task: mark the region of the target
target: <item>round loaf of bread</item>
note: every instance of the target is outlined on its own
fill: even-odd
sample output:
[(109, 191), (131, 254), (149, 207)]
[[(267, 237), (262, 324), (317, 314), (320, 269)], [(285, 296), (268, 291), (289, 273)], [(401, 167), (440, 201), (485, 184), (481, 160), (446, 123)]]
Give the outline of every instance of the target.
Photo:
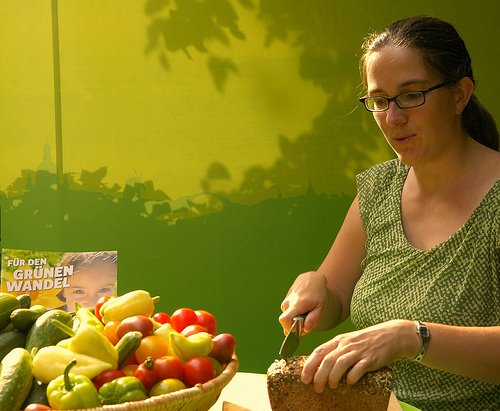
[(315, 392), (312, 384), (303, 384), (300, 377), (307, 356), (298, 356), (285, 359), (277, 360), (267, 370), (267, 385), (270, 404), (273, 411), (302, 411), (306, 410), (323, 411), (331, 410), (354, 411), (387, 411), (393, 384), (393, 376), (390, 368), (385, 367), (377, 371), (367, 373), (355, 384), (350, 385), (346, 383), (345, 376), (341, 380), (338, 388), (332, 389), (327, 385), (322, 393)]

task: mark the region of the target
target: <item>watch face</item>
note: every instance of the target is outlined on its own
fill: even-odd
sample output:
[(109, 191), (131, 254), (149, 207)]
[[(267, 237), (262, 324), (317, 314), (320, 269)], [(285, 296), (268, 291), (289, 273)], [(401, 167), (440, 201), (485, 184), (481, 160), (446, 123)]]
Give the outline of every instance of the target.
[(421, 323), (419, 323), (419, 332), (423, 339), (428, 338), (430, 337), (430, 333), (428, 328), (425, 324)]

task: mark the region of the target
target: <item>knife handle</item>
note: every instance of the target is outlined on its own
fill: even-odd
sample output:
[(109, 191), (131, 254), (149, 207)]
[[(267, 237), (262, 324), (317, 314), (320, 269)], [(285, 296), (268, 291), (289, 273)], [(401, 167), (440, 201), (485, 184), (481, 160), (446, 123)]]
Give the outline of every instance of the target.
[(308, 313), (302, 313), (304, 314), (297, 315), (293, 317), (293, 322), (292, 327), (299, 337), (302, 335), (302, 332), (305, 319), (306, 318)]

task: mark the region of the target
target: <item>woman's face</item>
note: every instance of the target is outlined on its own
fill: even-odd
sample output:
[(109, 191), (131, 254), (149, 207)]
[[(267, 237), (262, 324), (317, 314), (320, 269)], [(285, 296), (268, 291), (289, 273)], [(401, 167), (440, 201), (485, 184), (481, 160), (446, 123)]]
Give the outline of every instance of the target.
[(100, 263), (77, 271), (71, 277), (67, 277), (71, 287), (63, 289), (63, 296), (66, 298), (67, 311), (75, 311), (75, 303), (77, 301), (81, 305), (85, 307), (94, 307), (98, 299), (103, 296), (116, 294), (116, 264)]
[[(373, 113), (375, 119), (389, 144), (401, 160), (410, 166), (432, 161), (441, 156), (452, 143), (458, 126), (460, 129), (460, 119), (456, 113), (453, 89), (450, 85), (432, 91), (425, 96), (425, 104), (421, 106), (407, 109), (400, 109), (395, 102), (391, 102), (388, 111)], [(424, 65), (418, 52), (414, 49), (391, 46), (387, 46), (377, 52), (371, 53), (366, 60), (366, 78), (368, 95), (390, 97), (406, 92), (429, 88), (443, 82)]]

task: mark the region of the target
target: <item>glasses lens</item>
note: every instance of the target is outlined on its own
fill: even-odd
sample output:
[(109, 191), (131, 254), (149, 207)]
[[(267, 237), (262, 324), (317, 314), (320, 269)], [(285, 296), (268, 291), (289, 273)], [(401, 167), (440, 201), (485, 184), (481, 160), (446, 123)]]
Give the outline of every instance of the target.
[(397, 97), (397, 103), (399, 107), (403, 108), (407, 108), (416, 107), (421, 105), (425, 103), (425, 98), (423, 93), (419, 91), (414, 91), (416, 92), (410, 92), (402, 94), (401, 95)]
[(382, 111), (386, 110), (388, 106), (388, 102), (386, 98), (382, 97), (369, 97), (365, 99), (365, 104), (369, 111)]

